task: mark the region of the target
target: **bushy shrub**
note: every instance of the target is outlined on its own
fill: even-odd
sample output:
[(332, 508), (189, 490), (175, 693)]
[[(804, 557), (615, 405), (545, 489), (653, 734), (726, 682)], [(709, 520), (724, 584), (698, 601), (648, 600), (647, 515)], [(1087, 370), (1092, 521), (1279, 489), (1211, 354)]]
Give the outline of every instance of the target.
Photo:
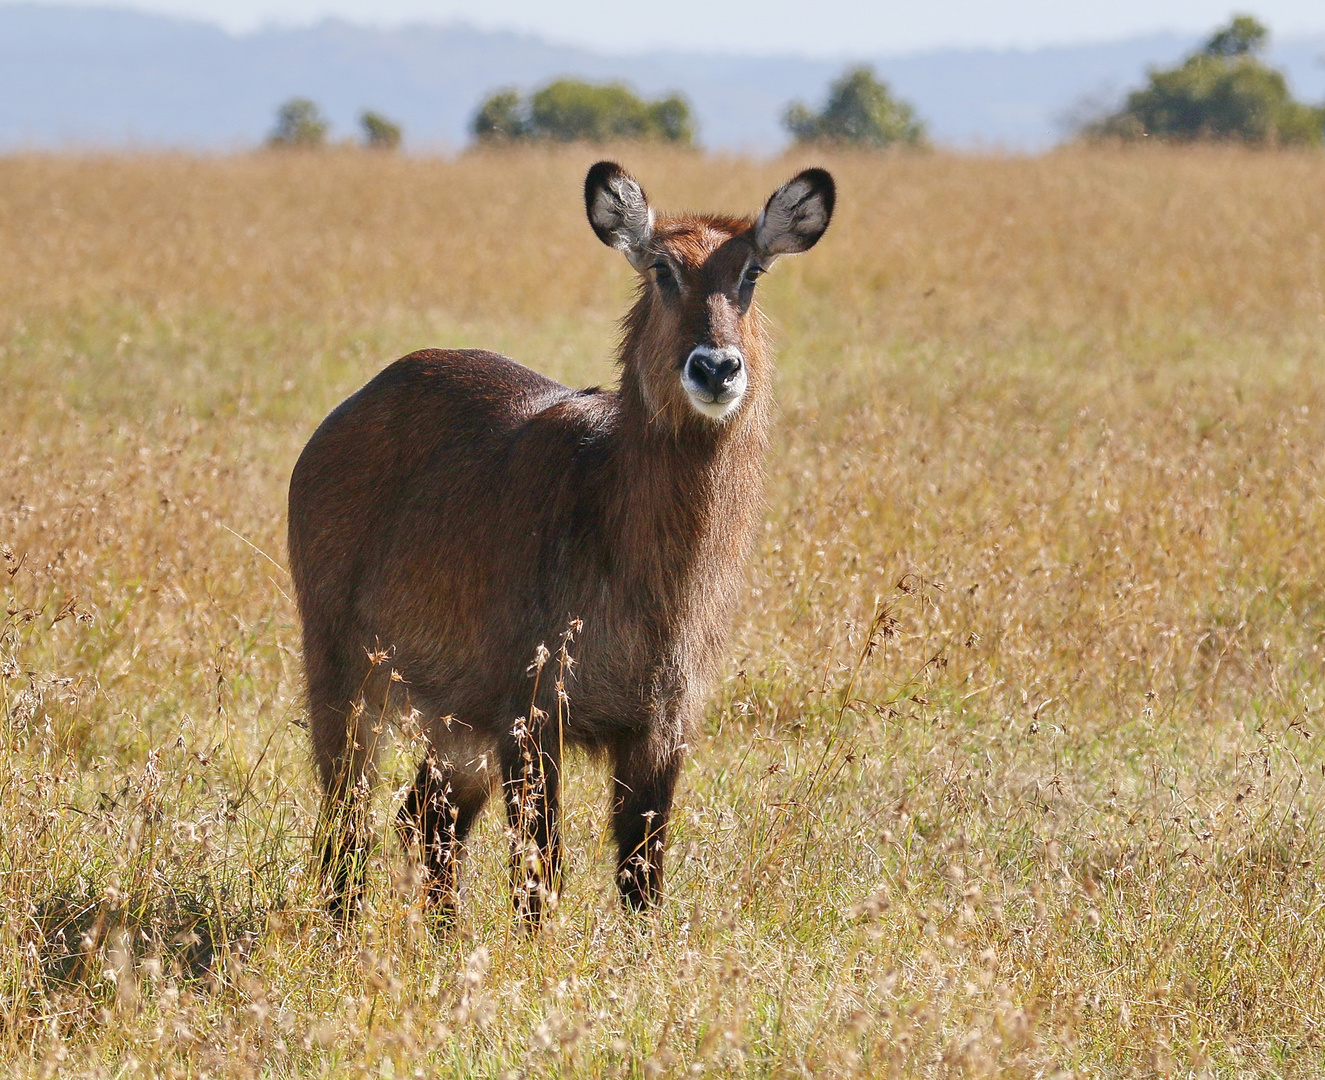
[(367, 148), (391, 151), (398, 149), (402, 139), (402, 130), (400, 125), (377, 112), (367, 109), (360, 115), (360, 124), (364, 133), (364, 141)]
[(519, 93), (511, 89), (504, 89), (491, 94), (482, 104), (471, 122), (471, 131), (480, 142), (502, 142), (525, 138), (528, 134), (523, 105)]
[(678, 94), (651, 101), (644, 100), (622, 83), (596, 84), (570, 78), (554, 81), (531, 95), (526, 102), (515, 90), (505, 89), (493, 93), (483, 102), (472, 121), (471, 131), (480, 142), (495, 143), (523, 140), (603, 143), (620, 140), (660, 142), (691, 146), (695, 127), (689, 104)]
[(920, 146), (926, 141), (925, 128), (910, 104), (895, 97), (886, 83), (878, 78), (869, 66), (851, 68), (831, 85), (828, 101), (821, 111), (816, 112), (799, 101), (790, 105), (784, 115), (784, 125), (799, 143), (824, 143), (880, 149), (895, 145)]
[(1238, 141), (1254, 145), (1320, 145), (1325, 124), (1325, 110), (1293, 100), (1283, 75), (1257, 58), (1268, 37), (1268, 30), (1254, 18), (1244, 15), (1236, 17), (1175, 69), (1151, 69), (1148, 86), (1130, 93), (1122, 109), (1084, 127), (1087, 137), (1132, 140), (1148, 137), (1177, 142), (1205, 140)]
[(273, 147), (290, 148), (315, 148), (325, 145), (329, 124), (318, 106), (309, 98), (297, 97), (287, 101), (279, 107), (275, 126), (268, 138), (268, 144)]

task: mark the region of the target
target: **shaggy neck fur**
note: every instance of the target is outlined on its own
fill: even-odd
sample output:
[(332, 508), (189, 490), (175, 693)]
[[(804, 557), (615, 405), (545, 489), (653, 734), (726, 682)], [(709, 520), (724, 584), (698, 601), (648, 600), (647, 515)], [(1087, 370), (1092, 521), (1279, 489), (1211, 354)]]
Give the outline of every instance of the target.
[(668, 333), (653, 290), (647, 285), (624, 321), (619, 358), (621, 381), (617, 396), (621, 480), (614, 518), (618, 552), (646, 552), (631, 569), (636, 588), (672, 607), (676, 621), (685, 621), (696, 603), (712, 609), (710, 623), (724, 623), (733, 605), (763, 499), (764, 467), (771, 413), (771, 376), (766, 337), (758, 311), (753, 305), (742, 321), (742, 346), (750, 373), (745, 399), (730, 417), (716, 421), (701, 415), (690, 405), (680, 384), (677, 343)]

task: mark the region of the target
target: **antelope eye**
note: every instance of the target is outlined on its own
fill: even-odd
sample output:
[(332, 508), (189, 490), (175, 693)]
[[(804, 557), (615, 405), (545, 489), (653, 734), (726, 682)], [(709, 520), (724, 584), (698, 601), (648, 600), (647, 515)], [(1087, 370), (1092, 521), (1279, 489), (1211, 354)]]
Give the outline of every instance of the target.
[(650, 266), (656, 277), (661, 282), (671, 280), (673, 275), (669, 264), (664, 261), (660, 260)]
[(757, 279), (765, 273), (764, 269), (757, 266), (750, 266), (746, 271), (743, 278), (743, 284), (752, 285), (757, 281)]

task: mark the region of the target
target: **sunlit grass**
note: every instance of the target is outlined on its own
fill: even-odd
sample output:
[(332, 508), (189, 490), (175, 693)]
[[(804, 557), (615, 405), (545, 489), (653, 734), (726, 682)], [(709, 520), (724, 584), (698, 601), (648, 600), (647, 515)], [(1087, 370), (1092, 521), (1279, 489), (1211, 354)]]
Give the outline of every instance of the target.
[[(341, 939), (320, 910), (309, 852), (317, 796), (305, 746), (295, 613), (283, 564), (285, 486), (296, 454), (324, 413), (388, 361), (421, 345), (486, 346), (574, 383), (610, 383), (614, 324), (631, 294), (629, 269), (587, 229), (578, 194), (592, 152), (475, 154), (450, 163), (358, 154), (0, 160), (0, 536), (7, 613), (0, 634), (0, 1034), (9, 1071), (100, 1075), (842, 1075), (1317, 1075), (1325, 1064), (1320, 719), (1325, 628), (1325, 161), (1316, 155), (1078, 152), (1013, 160), (927, 156), (835, 159), (840, 214), (819, 249), (778, 266), (760, 287), (778, 339), (780, 404), (766, 524), (720, 683), (681, 783), (665, 906), (642, 921), (618, 912), (612, 890), (603, 768), (577, 759), (567, 780), (568, 877), (558, 912), (538, 938), (514, 927), (501, 823), (490, 813), (476, 832), (458, 930), (438, 937), (421, 918), (416, 874), (393, 839), (384, 840), (365, 918)], [(660, 205), (749, 211), (798, 165), (619, 150)], [(412, 772), (407, 745), (391, 759), (376, 813), (381, 835)]]

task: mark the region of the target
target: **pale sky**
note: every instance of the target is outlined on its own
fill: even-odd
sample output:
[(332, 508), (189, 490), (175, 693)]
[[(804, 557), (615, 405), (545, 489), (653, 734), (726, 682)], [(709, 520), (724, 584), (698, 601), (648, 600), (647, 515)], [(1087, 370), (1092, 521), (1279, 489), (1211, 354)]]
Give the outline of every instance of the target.
[[(1107, 3), (1054, 0), (878, 0), (669, 0), (665, 3), (633, 4), (608, 0), (224, 0), (81, 0), (81, 5), (124, 7), (207, 20), (238, 33), (269, 24), (305, 25), (331, 16), (355, 23), (390, 26), (419, 21), (433, 23), (464, 22), (480, 28), (525, 31), (556, 42), (616, 53), (662, 49), (747, 54), (796, 54), (821, 57), (882, 55), (956, 46), (1005, 48), (1102, 41), (1161, 31), (1205, 33), (1234, 13), (1248, 11), (1267, 23), (1277, 39), (1325, 32), (1325, 0), (1264, 0), (1232, 5), (1216, 0), (1111, 0)], [(35, 0), (46, 5), (61, 0)]]

